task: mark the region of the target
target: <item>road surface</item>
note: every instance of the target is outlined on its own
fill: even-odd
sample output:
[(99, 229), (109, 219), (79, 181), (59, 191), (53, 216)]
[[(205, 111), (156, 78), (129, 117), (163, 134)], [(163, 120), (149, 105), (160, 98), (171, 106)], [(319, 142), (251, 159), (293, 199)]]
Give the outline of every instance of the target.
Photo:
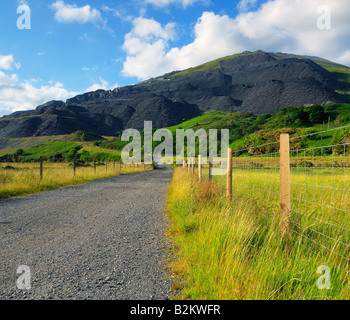
[[(167, 225), (164, 209), (166, 198), (166, 191), (173, 173), (171, 168), (165, 167), (160, 169), (134, 174), (124, 175), (79, 186), (60, 189), (16, 199), (0, 201), (0, 299), (107, 299), (130, 300), (167, 299), (171, 293), (171, 280), (165, 269), (169, 246), (164, 237)], [(19, 266), (27, 266), (30, 270), (30, 283), (24, 281), (29, 273), (16, 274)], [(30, 285), (31, 289), (18, 289), (17, 282), (18, 278), (23, 279), (19, 283)]]

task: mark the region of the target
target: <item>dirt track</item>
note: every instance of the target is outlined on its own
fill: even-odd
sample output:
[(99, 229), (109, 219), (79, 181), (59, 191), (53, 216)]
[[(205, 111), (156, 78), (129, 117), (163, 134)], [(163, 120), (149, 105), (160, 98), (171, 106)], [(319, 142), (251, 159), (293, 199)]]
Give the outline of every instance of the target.
[[(12, 200), (0, 201), (0, 299), (159, 299), (167, 299), (170, 294), (171, 281), (164, 268), (167, 245), (164, 236), (167, 224), (164, 211), (166, 196), (166, 190), (172, 176), (172, 169), (167, 167), (157, 170), (121, 176), (95, 182), (80, 186), (61, 189)], [(16, 272), (19, 265), (27, 265), (31, 272), (31, 290), (18, 290), (16, 283), (19, 276)]]

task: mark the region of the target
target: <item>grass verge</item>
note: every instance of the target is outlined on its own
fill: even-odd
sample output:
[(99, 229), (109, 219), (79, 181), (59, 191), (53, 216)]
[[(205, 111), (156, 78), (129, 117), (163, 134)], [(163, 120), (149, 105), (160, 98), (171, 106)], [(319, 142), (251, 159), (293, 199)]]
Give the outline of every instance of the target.
[[(97, 166), (96, 172), (92, 166), (81, 167), (77, 167), (75, 177), (72, 167), (67, 163), (44, 163), (43, 180), (40, 180), (40, 172), (38, 163), (12, 163), (6, 164), (4, 162), (0, 168), (0, 199), (4, 199), (18, 196), (22, 196), (44, 191), (65, 187), (79, 185), (98, 180), (117, 176), (121, 174), (126, 174), (144, 171), (143, 167), (123, 166), (121, 171), (118, 163), (115, 168), (111, 162), (107, 168), (103, 165)], [(150, 170), (154, 167), (146, 165), (145, 170)]]
[[(284, 238), (279, 231), (278, 207), (265, 205), (253, 196), (234, 196), (232, 203), (227, 203), (221, 183), (206, 181), (199, 183), (197, 178), (181, 168), (177, 168), (168, 191), (168, 200), (167, 207), (172, 224), (169, 233), (170, 240), (175, 243), (176, 258), (169, 266), (173, 274), (177, 275), (173, 289), (181, 289), (181, 294), (176, 298), (185, 299), (214, 300), (302, 300), (345, 299), (349, 298), (349, 265), (332, 252), (325, 252), (303, 241), (301, 237)], [(331, 290), (319, 289), (317, 282), (322, 283), (322, 274), (317, 273), (318, 268), (323, 265), (328, 266), (331, 272)]]

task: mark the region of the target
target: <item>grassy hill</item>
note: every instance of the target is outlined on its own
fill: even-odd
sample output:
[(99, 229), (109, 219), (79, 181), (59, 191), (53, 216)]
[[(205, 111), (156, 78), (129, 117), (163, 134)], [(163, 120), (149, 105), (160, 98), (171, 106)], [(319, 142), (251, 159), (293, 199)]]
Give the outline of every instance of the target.
[[(338, 104), (330, 103), (323, 106), (319, 105), (301, 106), (296, 108), (292, 107), (288, 107), (272, 115), (256, 116), (250, 113), (236, 112), (211, 112), (200, 116), (169, 128), (174, 134), (177, 129), (192, 129), (195, 131), (203, 127), (207, 131), (210, 129), (230, 129), (230, 146), (235, 150), (243, 149), (276, 141), (279, 135), (282, 131), (290, 133), (291, 137), (296, 137), (337, 127), (350, 125), (350, 104)], [(294, 147), (312, 147), (324, 145), (333, 145), (341, 143), (349, 134), (350, 128), (339, 130), (321, 135), (310, 136), (309, 138), (297, 139), (294, 143), (299, 145)]]
[(77, 160), (82, 162), (91, 161), (95, 159), (99, 161), (121, 161), (120, 152), (125, 143), (122, 143), (120, 147), (112, 147), (118, 145), (118, 139), (114, 137), (102, 137), (93, 133), (81, 131), (76, 132), (65, 136), (58, 136), (38, 137), (11, 139), (3, 139), (2, 144), (3, 148), (0, 152), (0, 161), (23, 161), (25, 162), (36, 161), (42, 158), (48, 161), (56, 162)]
[[(296, 149), (339, 144), (350, 141), (350, 128), (346, 128), (316, 135), (309, 135), (328, 129), (350, 125), (350, 104), (327, 103), (323, 105), (313, 105), (294, 107), (287, 107), (272, 115), (257, 116), (251, 113), (243, 112), (224, 112), (218, 111), (210, 112), (168, 128), (175, 137), (176, 129), (191, 129), (195, 131), (204, 128), (207, 132), (211, 129), (230, 129), (230, 146), (235, 150), (248, 149), (254, 146), (262, 145), (277, 141), (281, 132), (287, 132), (293, 137), (308, 135), (310, 136), (299, 139), (294, 139), (291, 147)], [(74, 158), (83, 162), (90, 161), (94, 159), (101, 161), (121, 161), (121, 151), (128, 142), (122, 142), (118, 137), (102, 137), (91, 133), (78, 132), (65, 136), (61, 136), (14, 139), (0, 152), (0, 160), (37, 161), (40, 157), (54, 162), (61, 161), (70, 161)], [(273, 145), (254, 151), (258, 153), (266, 152), (276, 152), (279, 145)], [(159, 143), (155, 142), (154, 147)]]

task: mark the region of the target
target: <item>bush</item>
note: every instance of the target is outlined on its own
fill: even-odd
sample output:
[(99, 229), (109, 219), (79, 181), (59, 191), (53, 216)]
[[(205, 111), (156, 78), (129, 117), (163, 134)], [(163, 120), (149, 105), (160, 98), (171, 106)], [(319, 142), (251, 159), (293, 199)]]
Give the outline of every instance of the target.
[(326, 117), (325, 112), (323, 107), (319, 105), (316, 105), (309, 107), (308, 114), (309, 112), (309, 118), (310, 122), (315, 124), (320, 123), (322, 123), (325, 119)]
[(16, 150), (15, 154), (18, 156), (22, 155), (24, 152), (24, 150), (23, 149), (20, 149)]

